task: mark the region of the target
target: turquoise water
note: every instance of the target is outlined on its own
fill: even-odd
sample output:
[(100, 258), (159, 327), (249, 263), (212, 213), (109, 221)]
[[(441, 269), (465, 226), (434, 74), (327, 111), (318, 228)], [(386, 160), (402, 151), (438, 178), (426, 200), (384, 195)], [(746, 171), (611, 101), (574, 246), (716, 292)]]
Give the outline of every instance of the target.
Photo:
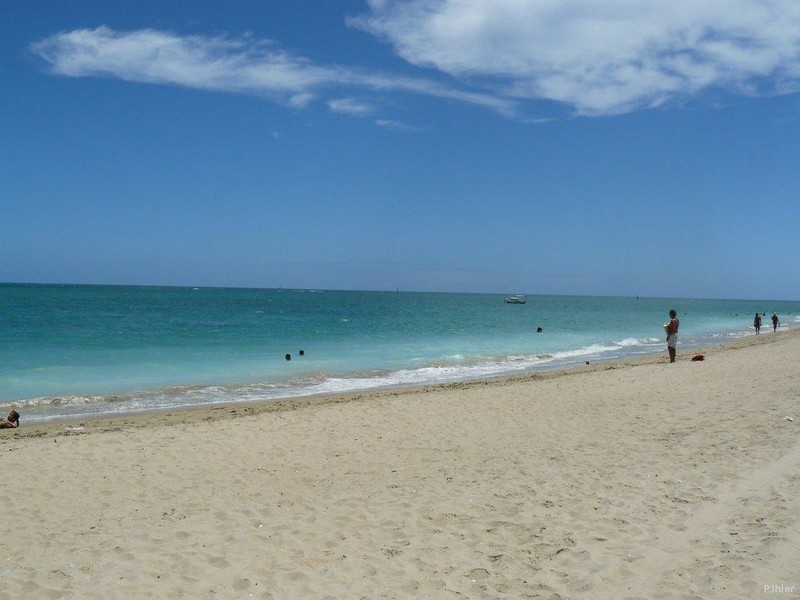
[(0, 284), (0, 411), (14, 406), (30, 421), (230, 402), (276, 399), (291, 396), (459, 380), (553, 368), (632, 355), (665, 352), (662, 327), (670, 308), (676, 308), (682, 321), (680, 350), (752, 334), (753, 313), (766, 312), (764, 332), (770, 331), (769, 316), (776, 310), (784, 327), (800, 326), (800, 302), (745, 300), (671, 299), (619, 297), (528, 296), (526, 305), (504, 304), (503, 295), (340, 291)]

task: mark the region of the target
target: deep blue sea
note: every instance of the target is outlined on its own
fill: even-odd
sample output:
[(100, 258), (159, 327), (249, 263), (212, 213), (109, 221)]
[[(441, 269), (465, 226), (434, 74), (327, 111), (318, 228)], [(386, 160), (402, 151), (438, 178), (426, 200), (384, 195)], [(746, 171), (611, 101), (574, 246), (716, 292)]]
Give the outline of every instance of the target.
[(554, 368), (639, 354), (665, 353), (662, 325), (670, 308), (676, 308), (682, 321), (679, 351), (751, 334), (754, 312), (765, 312), (763, 333), (771, 333), (770, 314), (777, 311), (783, 327), (800, 327), (800, 302), (751, 300), (668, 299), (627, 297), (527, 296), (526, 304), (506, 304), (501, 294), (478, 294), (156, 287), (0, 284), (0, 413), (16, 407), (26, 422), (288, 397), (481, 378)]

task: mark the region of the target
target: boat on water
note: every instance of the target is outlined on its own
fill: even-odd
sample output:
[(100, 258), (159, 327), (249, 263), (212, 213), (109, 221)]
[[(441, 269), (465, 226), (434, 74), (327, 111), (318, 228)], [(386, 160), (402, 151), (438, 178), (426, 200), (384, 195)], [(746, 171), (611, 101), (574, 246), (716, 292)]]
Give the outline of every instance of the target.
[(506, 297), (504, 301), (505, 303), (514, 304), (526, 304), (526, 299), (524, 295), (511, 295), (513, 296)]

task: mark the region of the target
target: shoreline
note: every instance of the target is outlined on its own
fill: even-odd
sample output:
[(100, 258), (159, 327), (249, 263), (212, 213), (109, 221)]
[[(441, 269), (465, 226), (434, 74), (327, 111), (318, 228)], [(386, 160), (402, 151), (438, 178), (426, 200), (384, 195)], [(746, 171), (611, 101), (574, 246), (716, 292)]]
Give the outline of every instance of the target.
[(64, 424), (0, 432), (0, 469), (12, 479), (0, 491), (7, 526), (0, 542), (0, 600), (47, 597), (88, 600), (141, 597), (210, 598), (507, 598), (641, 599), (757, 597), (769, 586), (784, 586), (784, 597), (800, 597), (796, 566), (800, 560), (800, 385), (795, 378), (800, 332), (754, 336), (704, 350), (706, 361), (692, 363), (687, 352), (670, 365), (664, 355), (495, 380), (331, 396), (281, 403), (250, 404), (87, 421), (83, 430), (67, 430)]
[[(52, 336), (52, 352), (35, 344), (6, 345), (5, 393), (0, 409), (18, 409), (27, 424), (151, 413), (189, 408), (422, 386), (459, 381), (474, 381), (576, 367), (586, 360), (607, 362), (663, 352), (659, 324), (664, 308), (660, 300), (617, 297), (542, 297), (523, 310), (499, 308), (496, 302), (468, 294), (458, 301), (427, 294), (393, 297), (381, 327), (371, 320), (375, 308), (369, 293), (349, 292), (313, 300), (272, 294), (228, 294), (217, 291), (201, 294), (113, 293), (109, 290), (103, 294), (84, 294), (86, 302), (74, 302), (68, 306), (107, 307), (96, 314), (77, 309), (67, 311), (87, 328), (82, 333), (94, 342), (84, 349), (68, 329), (37, 330), (34, 324), (56, 318), (49, 309), (69, 299), (58, 293), (32, 295), (32, 307), (16, 298), (24, 326), (9, 336), (12, 341)], [(691, 316), (693, 327), (684, 327), (681, 345), (684, 350), (724, 342), (748, 333), (739, 314), (753, 301), (684, 299), (682, 314)], [(154, 310), (130, 314), (132, 320), (119, 332), (121, 307), (139, 303)], [(280, 319), (274, 334), (264, 336), (264, 325), (291, 308), (292, 320)], [(288, 363), (283, 359), (287, 350), (305, 347), (310, 358)], [(781, 301), (782, 315), (796, 313), (797, 303)], [(168, 320), (185, 310), (196, 316), (186, 322)], [(295, 320), (304, 324), (302, 333), (282, 330)], [(547, 334), (534, 337), (533, 324), (543, 325)], [(787, 328), (800, 324), (800, 319), (788, 317)], [(605, 315), (626, 315), (607, 322)], [(236, 311), (226, 309), (235, 300)]]
[[(163, 408), (111, 415), (101, 414), (76, 417), (53, 418), (16, 429), (0, 431), (26, 437), (26, 430), (36, 437), (44, 435), (71, 435), (106, 430), (117, 426), (117, 421), (129, 426), (153, 426), (153, 420), (163, 424), (188, 421), (193, 422), (204, 421), (227, 412), (229, 417), (296, 410), (329, 404), (364, 401), (377, 398), (402, 396), (406, 394), (425, 393), (440, 390), (468, 389), (473, 387), (502, 386), (512, 383), (525, 383), (568, 376), (574, 374), (608, 370), (669, 362), (665, 351), (661, 354), (650, 354), (624, 358), (589, 361), (585, 364), (537, 370), (523, 373), (439, 383), (412, 384), (386, 387), (380, 387), (341, 393), (323, 393), (292, 397), (244, 402), (227, 402), (219, 404)], [(713, 355), (720, 353), (778, 341), (777, 336), (800, 336), (800, 328), (791, 327), (782, 331), (746, 336), (705, 346), (692, 347), (678, 356), (678, 362), (688, 361), (694, 354)], [(73, 429), (80, 425), (85, 429)]]

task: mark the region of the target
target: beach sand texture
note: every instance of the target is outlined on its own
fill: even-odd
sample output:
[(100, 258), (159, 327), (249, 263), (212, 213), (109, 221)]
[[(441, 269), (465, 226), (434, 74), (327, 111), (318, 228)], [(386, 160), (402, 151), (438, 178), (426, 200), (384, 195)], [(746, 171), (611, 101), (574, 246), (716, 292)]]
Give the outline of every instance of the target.
[(93, 421), (32, 427), (0, 432), (2, 531), (0, 535), (0, 599), (69, 598), (84, 599), (141, 598), (721, 598), (800, 597), (800, 331), (752, 337), (706, 351), (706, 361), (692, 363), (684, 351), (673, 366), (662, 356), (621, 363), (599, 363), (567, 372), (470, 383)]

